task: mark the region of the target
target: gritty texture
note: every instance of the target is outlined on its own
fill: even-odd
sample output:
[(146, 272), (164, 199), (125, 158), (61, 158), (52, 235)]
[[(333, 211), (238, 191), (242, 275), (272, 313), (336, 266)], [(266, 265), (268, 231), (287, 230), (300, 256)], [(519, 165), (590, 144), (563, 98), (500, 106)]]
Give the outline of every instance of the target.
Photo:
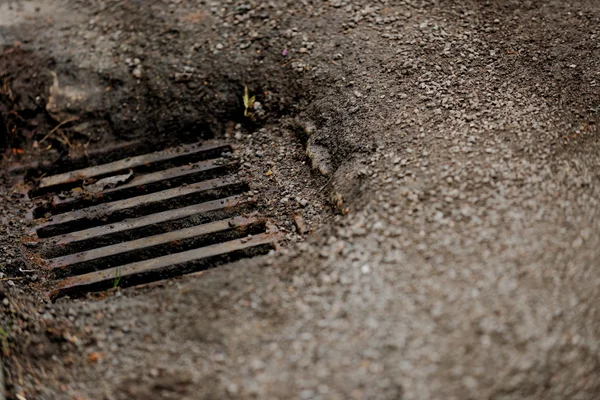
[[(398, 399), (597, 399), (600, 395), (600, 288), (600, 220), (599, 216), (600, 4), (596, 1), (372, 1), (360, 0), (244, 2), (125, 1), (85, 2), (58, 0), (17, 24), (0, 21), (6, 43), (18, 40), (43, 60), (53, 60), (58, 79), (74, 87), (84, 77), (95, 86), (110, 84), (107, 96), (89, 96), (81, 110), (59, 106), (43, 118), (57, 121), (73, 114), (104, 132), (95, 142), (142, 135), (144, 129), (196, 132), (199, 126), (240, 144), (244, 167), (274, 207), (284, 207), (291, 243), (277, 254), (218, 268), (197, 277), (118, 291), (96, 300), (63, 299), (51, 304), (26, 281), (43, 280), (43, 271), (26, 273), (19, 281), (2, 282), (4, 321), (10, 324), (5, 360), (10, 392), (37, 399), (197, 399), (201, 398)], [(36, 252), (19, 245), (25, 206), (8, 182), (3, 188), (3, 262), (40, 269), (28, 259)], [(300, 209), (319, 229), (304, 241), (294, 236), (292, 215)], [(260, 97), (250, 119), (242, 117), (241, 93), (245, 84)], [(269, 180), (291, 181), (283, 195)], [(67, 8), (73, 18), (51, 18)], [(76, 140), (78, 134), (66, 127), (65, 134)]]

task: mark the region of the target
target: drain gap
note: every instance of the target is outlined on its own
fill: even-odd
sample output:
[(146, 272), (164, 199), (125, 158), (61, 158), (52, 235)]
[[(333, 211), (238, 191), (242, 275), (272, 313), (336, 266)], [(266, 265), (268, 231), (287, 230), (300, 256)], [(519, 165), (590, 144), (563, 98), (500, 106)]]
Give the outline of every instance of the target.
[(121, 159), (146, 153), (150, 151), (149, 149), (153, 144), (143, 140), (133, 140), (135, 141), (124, 142), (113, 145), (109, 145), (86, 151), (80, 155), (68, 155), (55, 160), (50, 160), (36, 161), (28, 164), (18, 165), (8, 170), (15, 175), (20, 172), (25, 172), (25, 181), (39, 180), (42, 176), (58, 174), (74, 170), (111, 162)]
[(137, 173), (158, 171), (164, 169), (180, 166), (187, 163), (217, 158), (232, 152), (232, 146), (216, 142), (207, 142), (200, 145), (194, 144), (143, 155), (137, 156), (114, 162), (41, 178), (37, 187), (29, 192), (29, 197), (34, 198), (52, 192), (56, 193), (74, 188), (83, 184), (86, 180), (103, 178), (128, 172), (132, 170)]
[(265, 220), (236, 218), (232, 219), (175, 231), (103, 247), (49, 260), (49, 265), (55, 278), (64, 278), (70, 275), (81, 274), (176, 253), (245, 237), (266, 232)]
[(63, 199), (57, 197), (51, 202), (35, 208), (33, 214), (35, 218), (41, 218), (49, 215), (56, 215), (108, 202), (124, 199), (143, 194), (148, 194), (174, 187), (190, 184), (230, 174), (239, 168), (239, 162), (226, 162), (219, 160), (202, 161), (183, 166), (134, 177), (131, 181), (125, 184), (96, 193), (92, 193), (77, 197), (70, 197)]
[(244, 182), (232, 179), (215, 179), (194, 184), (117, 201), (61, 214), (50, 218), (38, 227), (37, 231), (38, 237), (49, 237), (68, 233), (86, 228), (118, 222), (128, 218), (132, 218), (186, 206), (202, 202), (220, 199), (248, 191), (248, 185)]
[(174, 277), (205, 270), (242, 259), (263, 255), (276, 248), (275, 241), (282, 238), (278, 235), (270, 234), (263, 234), (253, 237), (253, 242), (242, 243), (242, 239), (209, 246), (202, 248), (147, 260), (67, 278), (57, 283), (57, 287), (49, 294), (51, 298), (65, 295), (76, 296), (86, 292), (102, 290), (117, 287), (124, 287), (146, 283), (152, 281)]
[(146, 237), (216, 221), (231, 218), (237, 215), (249, 217), (252, 211), (250, 207), (252, 203), (244, 196), (234, 196), (227, 199), (214, 201), (154, 214), (138, 218), (125, 220), (121, 222), (92, 228), (46, 239), (42, 239), (42, 255), (46, 258), (53, 258), (91, 249), (106, 246), (136, 238)]

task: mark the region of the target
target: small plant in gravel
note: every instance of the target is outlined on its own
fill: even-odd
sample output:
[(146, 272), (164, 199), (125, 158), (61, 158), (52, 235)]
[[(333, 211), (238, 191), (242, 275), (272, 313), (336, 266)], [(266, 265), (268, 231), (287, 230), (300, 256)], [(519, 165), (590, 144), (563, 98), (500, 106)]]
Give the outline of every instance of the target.
[(247, 86), (245, 86), (244, 90), (243, 101), (245, 110), (244, 111), (244, 116), (246, 117), (251, 116), (251, 115), (248, 110), (252, 108), (254, 104), (256, 99), (255, 96), (250, 97), (249, 95), (249, 91)]
[(116, 289), (119, 285), (121, 281), (120, 268), (117, 268), (116, 271), (115, 278), (113, 284), (113, 289)]

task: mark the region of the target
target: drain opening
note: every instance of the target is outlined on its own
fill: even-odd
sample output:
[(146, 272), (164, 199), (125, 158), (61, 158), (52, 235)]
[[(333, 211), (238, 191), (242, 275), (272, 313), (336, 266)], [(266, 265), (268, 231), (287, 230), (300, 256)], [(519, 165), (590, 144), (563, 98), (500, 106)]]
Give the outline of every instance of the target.
[(109, 163), (49, 176), (41, 178), (36, 188), (30, 191), (30, 196), (35, 197), (50, 192), (68, 190), (78, 186), (90, 179), (100, 179), (129, 171), (142, 172), (156, 171), (179, 165), (186, 162), (204, 160), (218, 157), (225, 152), (230, 152), (232, 149), (230, 145), (216, 141), (207, 141), (202, 144), (192, 144), (168, 149), (163, 151), (127, 158)]
[(140, 194), (147, 194), (166, 189), (170, 187), (199, 182), (235, 171), (239, 166), (237, 162), (219, 163), (213, 160), (192, 163), (184, 166), (133, 177), (128, 183), (104, 190), (97, 193), (89, 193), (85, 195), (67, 197), (62, 199), (57, 196), (49, 203), (34, 208), (34, 217), (41, 218), (48, 214), (52, 215), (59, 214), (106, 202), (125, 199)]
[(29, 192), (37, 204), (32, 213), (36, 221), (32, 234), (37, 235), (41, 243), (41, 252), (53, 281), (50, 296), (75, 295), (117, 286), (129, 286), (196, 272), (248, 257), (264, 254), (276, 248), (282, 236), (272, 228), (268, 220), (252, 211), (255, 200), (248, 192), (249, 184), (235, 175), (240, 165), (230, 158), (233, 148), (220, 140), (181, 146), (41, 178), (37, 187)]

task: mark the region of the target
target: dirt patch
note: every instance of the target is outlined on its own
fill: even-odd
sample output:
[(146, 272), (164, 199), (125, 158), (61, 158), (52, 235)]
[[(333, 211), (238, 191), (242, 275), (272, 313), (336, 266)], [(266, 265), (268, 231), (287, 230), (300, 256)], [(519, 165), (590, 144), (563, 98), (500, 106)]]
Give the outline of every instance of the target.
[(51, 61), (38, 58), (33, 54), (18, 47), (3, 47), (0, 59), (0, 80), (1, 84), (0, 95), (0, 114), (2, 114), (7, 131), (7, 135), (4, 139), (3, 150), (10, 149), (15, 149), (17, 154), (22, 154), (24, 146), (31, 147), (35, 136), (40, 137), (52, 127), (45, 117), (44, 110), (48, 86), (48, 82), (44, 67), (51, 68)]
[[(277, 216), (291, 246), (276, 256), (238, 263), (190, 280), (178, 280), (104, 295), (94, 301), (64, 300), (40, 306), (36, 280), (42, 280), (34, 253), (18, 242), (25, 229), (23, 200), (17, 192), (5, 190), (3, 218), (6, 276), (19, 279), (5, 284), (8, 380), (11, 392), (50, 398), (254, 398), (395, 398), (598, 397), (596, 344), (600, 333), (597, 311), (598, 217), (598, 5), (594, 2), (412, 2), (370, 4), (358, 1), (187, 4), (182, 2), (146, 2), (143, 8), (135, 1), (67, 2), (77, 26), (59, 18), (49, 25), (12, 24), (10, 30), (40, 60), (50, 60), (63, 94), (96, 93), (75, 106), (45, 107), (40, 111), (50, 130), (73, 115), (79, 119), (58, 127), (50, 144), (66, 154), (63, 135), (75, 146), (99, 147), (117, 140), (141, 138), (177, 142), (219, 135), (239, 144), (238, 157), (253, 189), (262, 194), (260, 211)], [(298, 233), (298, 214), (315, 233), (306, 239)], [(242, 96), (245, 86), (258, 104), (246, 110)], [(24, 144), (24, 154), (37, 154)], [(55, 86), (51, 78), (42, 87)]]

